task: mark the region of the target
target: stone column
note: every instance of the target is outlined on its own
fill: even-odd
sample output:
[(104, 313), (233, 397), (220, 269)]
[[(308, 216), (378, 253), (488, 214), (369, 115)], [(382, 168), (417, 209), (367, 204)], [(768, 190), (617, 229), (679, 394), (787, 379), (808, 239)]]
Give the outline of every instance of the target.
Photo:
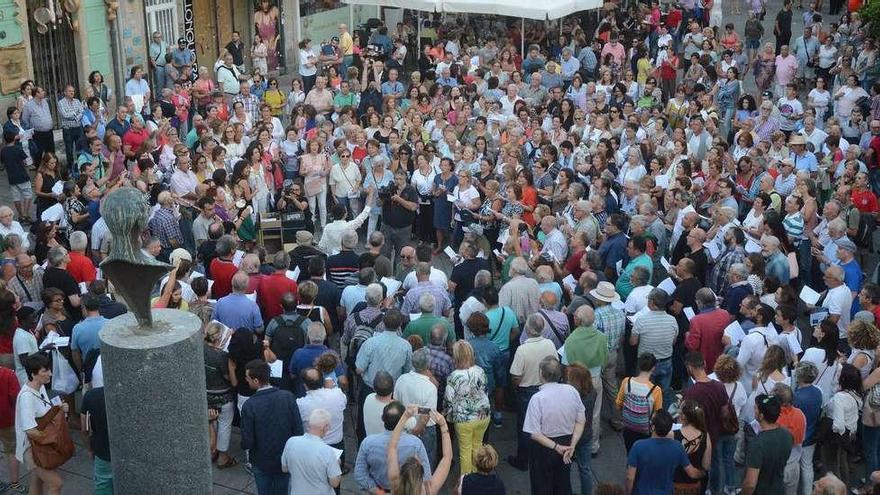
[(212, 494), (212, 485), (208, 430), (203, 345), (198, 317), (190, 313), (169, 309), (159, 309), (152, 312), (152, 325), (148, 328), (140, 328), (134, 314), (128, 313), (108, 321), (100, 334), (107, 414), (115, 492), (127, 495), (154, 494)]

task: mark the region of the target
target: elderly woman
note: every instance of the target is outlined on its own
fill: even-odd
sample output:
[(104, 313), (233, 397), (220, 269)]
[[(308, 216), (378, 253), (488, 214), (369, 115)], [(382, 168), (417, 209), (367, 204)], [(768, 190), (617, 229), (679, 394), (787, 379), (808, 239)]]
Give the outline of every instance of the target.
[(472, 453), (482, 445), (483, 436), (489, 424), (490, 403), (487, 393), (487, 378), (483, 368), (477, 366), (473, 347), (466, 341), (457, 341), (453, 347), (453, 358), (456, 369), (449, 374), (445, 391), (445, 399), (449, 416), (455, 425), (456, 434), (458, 439), (462, 475), (473, 472)]
[(453, 235), (452, 244), (457, 247), (460, 244), (464, 234), (464, 228), (474, 221), (473, 212), (480, 208), (480, 194), (476, 187), (472, 184), (471, 173), (467, 170), (461, 170), (457, 173), (458, 179), (458, 184), (451, 193), (449, 199), (453, 199), (455, 228)]

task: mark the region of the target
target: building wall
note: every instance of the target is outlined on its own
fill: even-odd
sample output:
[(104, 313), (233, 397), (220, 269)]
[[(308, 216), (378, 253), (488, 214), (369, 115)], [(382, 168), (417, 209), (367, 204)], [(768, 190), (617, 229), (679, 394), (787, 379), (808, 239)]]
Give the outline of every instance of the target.
[(92, 71), (96, 70), (101, 72), (107, 84), (116, 91), (111, 48), (106, 12), (106, 5), (104, 0), (84, 0), (80, 9), (77, 13), (80, 28), (77, 34), (80, 48), (81, 60), (80, 81), (81, 85), (88, 84), (87, 78)]
[(0, 108), (3, 116), (7, 107), (13, 104), (18, 95), (18, 87), (22, 81), (31, 77), (33, 73), (27, 24), (25, 0), (0, 0)]
[(143, 2), (139, 0), (120, 0), (118, 13), (119, 29), (119, 34), (122, 56), (122, 71), (127, 79), (131, 66), (140, 65), (147, 69), (147, 51), (148, 38), (146, 34), (146, 23)]

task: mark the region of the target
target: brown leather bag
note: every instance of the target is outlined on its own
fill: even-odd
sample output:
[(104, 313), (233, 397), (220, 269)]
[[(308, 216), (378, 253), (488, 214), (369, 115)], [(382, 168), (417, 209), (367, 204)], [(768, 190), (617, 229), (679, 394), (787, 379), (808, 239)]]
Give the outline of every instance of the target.
[(43, 436), (38, 440), (31, 438), (31, 446), (32, 454), (35, 464), (43, 469), (52, 470), (64, 464), (73, 456), (75, 449), (62, 408), (56, 405), (51, 407), (45, 415), (36, 419), (38, 431), (43, 432)]

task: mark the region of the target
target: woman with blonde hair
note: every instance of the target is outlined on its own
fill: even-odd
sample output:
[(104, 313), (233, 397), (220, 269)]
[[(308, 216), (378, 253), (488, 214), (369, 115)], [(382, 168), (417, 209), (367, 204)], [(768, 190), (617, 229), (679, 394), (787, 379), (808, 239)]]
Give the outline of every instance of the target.
[(460, 472), (465, 476), (473, 471), (472, 455), (482, 444), (482, 439), (489, 422), (490, 404), (486, 389), (487, 380), (484, 370), (475, 364), (474, 348), (466, 341), (460, 340), (453, 345), (452, 351), (455, 368), (448, 376), (445, 392), (446, 409), (450, 420), (454, 422), (459, 448), (461, 467)]
[(859, 370), (862, 380), (866, 379), (873, 369), (875, 360), (875, 350), (880, 344), (880, 332), (875, 325), (857, 319), (852, 321), (847, 332), (848, 338), (848, 342), (852, 349), (847, 362)]
[(482, 445), (473, 453), (473, 460), (476, 471), (462, 476), (459, 483), (458, 489), (459, 495), (503, 495), (506, 493), (503, 481), (500, 478), (494, 471), (497, 466), (499, 458), (497, 451), (490, 445)]

